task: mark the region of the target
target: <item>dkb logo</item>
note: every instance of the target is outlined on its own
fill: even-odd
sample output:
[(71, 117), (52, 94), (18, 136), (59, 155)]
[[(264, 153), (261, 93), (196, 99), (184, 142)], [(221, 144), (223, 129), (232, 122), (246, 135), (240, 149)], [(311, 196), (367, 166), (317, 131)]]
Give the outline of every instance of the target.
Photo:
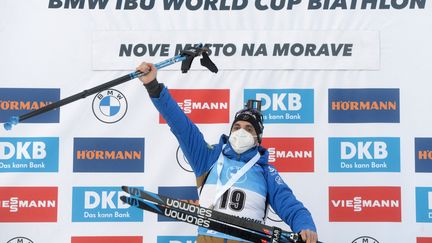
[(135, 207), (131, 207), (120, 200), (120, 197), (127, 194), (117, 187), (73, 187), (73, 203), (72, 208), (73, 212), (72, 219), (73, 222), (139, 222), (143, 221), (143, 211)]
[(329, 171), (332, 172), (400, 172), (400, 138), (382, 137), (373, 137), (351, 138), (346, 137), (344, 138), (329, 138)]
[(416, 222), (419, 222), (432, 223), (432, 187), (417, 187), (416, 190)]
[(249, 99), (257, 100), (261, 100), (262, 104), (261, 108), (265, 123), (314, 123), (314, 111), (313, 107), (314, 103), (314, 98), (313, 89), (244, 89), (244, 100), (245, 104)]
[(5, 138), (0, 138), (0, 172), (58, 172), (59, 142), (58, 138), (50, 137), (34, 137), (12, 138), (3, 137)]

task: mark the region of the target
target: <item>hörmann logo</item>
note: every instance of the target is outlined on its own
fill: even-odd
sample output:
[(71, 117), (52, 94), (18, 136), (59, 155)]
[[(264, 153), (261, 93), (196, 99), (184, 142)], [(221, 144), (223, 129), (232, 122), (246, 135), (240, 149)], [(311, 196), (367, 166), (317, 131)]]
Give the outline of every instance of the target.
[(120, 200), (120, 197), (128, 193), (123, 192), (120, 187), (74, 187), (73, 190), (72, 217), (72, 222), (143, 222), (143, 211), (135, 207), (131, 207)]
[(432, 172), (432, 138), (415, 138), (415, 171), (418, 172), (428, 172), (428, 173)]
[(432, 187), (416, 187), (416, 221), (419, 222), (432, 223)]
[[(206, 124), (213, 123), (229, 123), (229, 116), (230, 98), (228, 89), (206, 89), (184, 90), (175, 90), (170, 90), (173, 97), (177, 102), (178, 104), (191, 120), (196, 123)], [(166, 123), (160, 115), (159, 123)]]
[[(178, 199), (180, 201), (184, 201), (195, 205), (199, 205), (198, 196), (197, 191), (195, 186), (190, 186), (186, 187), (159, 187), (158, 193), (169, 197)], [(169, 218), (164, 216), (158, 215), (158, 221), (176, 221), (175, 219)]]
[[(11, 116), (18, 116), (39, 109), (57, 101), (60, 99), (60, 89), (50, 89), (28, 88), (0, 88), (0, 123), (9, 122)], [(56, 109), (49, 112), (21, 121), (24, 123), (59, 123), (59, 109)]]
[(246, 103), (248, 99), (261, 100), (263, 104), (261, 108), (265, 122), (266, 123), (314, 123), (314, 89), (244, 89), (244, 102)]
[(329, 187), (329, 222), (401, 222), (401, 192), (400, 187)]
[(72, 236), (71, 239), (71, 243), (143, 243), (143, 237), (141, 236)]
[(144, 172), (144, 138), (74, 138), (74, 172)]
[(57, 187), (0, 187), (0, 222), (57, 222), (57, 211), (58, 191)]
[(329, 89), (328, 94), (329, 123), (399, 123), (400, 119), (399, 89)]
[(269, 162), (276, 167), (279, 172), (314, 172), (314, 138), (263, 138), (262, 145), (268, 149), (269, 155)]
[(0, 138), (0, 172), (58, 172), (59, 154), (59, 142), (58, 138), (40, 137), (4, 138)]
[(373, 137), (351, 138), (346, 137), (344, 138), (329, 138), (329, 171), (332, 172), (400, 172), (400, 138), (384, 137)]

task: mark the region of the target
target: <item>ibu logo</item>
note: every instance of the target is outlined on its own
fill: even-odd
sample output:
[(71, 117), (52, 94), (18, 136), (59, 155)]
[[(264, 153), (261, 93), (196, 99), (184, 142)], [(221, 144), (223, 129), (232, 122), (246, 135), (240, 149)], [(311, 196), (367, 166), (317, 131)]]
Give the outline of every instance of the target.
[(72, 207), (73, 213), (72, 218), (72, 222), (143, 222), (143, 211), (124, 203), (120, 199), (120, 197), (130, 195), (121, 190), (120, 187), (73, 187), (73, 203)]
[(157, 243), (196, 243), (196, 236), (158, 236), (157, 239)]
[(0, 138), (0, 172), (58, 172), (59, 154), (59, 139), (54, 137), (26, 137), (24, 138)]
[(261, 100), (262, 104), (261, 108), (265, 123), (314, 123), (314, 89), (244, 89), (244, 102), (246, 103), (248, 99)]
[(329, 138), (329, 171), (332, 172), (400, 172), (400, 139), (391, 137), (364, 137), (362, 138)]

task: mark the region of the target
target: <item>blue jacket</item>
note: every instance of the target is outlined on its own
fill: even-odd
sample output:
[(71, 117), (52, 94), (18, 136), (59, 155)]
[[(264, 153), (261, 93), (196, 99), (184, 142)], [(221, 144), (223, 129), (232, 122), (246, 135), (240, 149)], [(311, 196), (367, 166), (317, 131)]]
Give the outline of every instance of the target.
[[(270, 205), (281, 219), (290, 226), (294, 232), (299, 232), (302, 230), (309, 229), (316, 232), (316, 228), (310, 213), (301, 202), (297, 200), (292, 191), (282, 180), (279, 174), (274, 167), (268, 164), (268, 151), (264, 148), (260, 146), (255, 147), (239, 155), (235, 153), (228, 142), (228, 136), (224, 135), (221, 136), (218, 144), (212, 145), (207, 144), (202, 134), (198, 128), (184, 113), (169, 93), (167, 88), (164, 87), (160, 94), (159, 98), (152, 98), (153, 103), (167, 123), (179, 142), (182, 150), (193, 170), (197, 178), (205, 176), (209, 171), (217, 160), (221, 152), (230, 159), (247, 162), (255, 155), (257, 150), (262, 155), (257, 163), (264, 169), (264, 175), (267, 182), (268, 193), (267, 197)], [(224, 151), (221, 150), (226, 143)]]

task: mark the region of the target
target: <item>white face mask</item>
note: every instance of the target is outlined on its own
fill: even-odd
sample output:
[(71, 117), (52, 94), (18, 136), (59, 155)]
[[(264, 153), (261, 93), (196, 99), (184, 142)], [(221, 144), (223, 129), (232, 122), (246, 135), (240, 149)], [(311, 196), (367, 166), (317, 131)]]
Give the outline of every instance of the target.
[(232, 132), (229, 138), (229, 141), (232, 147), (236, 153), (240, 154), (246, 151), (255, 146), (255, 140), (253, 136), (248, 132), (244, 129), (242, 128), (238, 130), (233, 132)]

